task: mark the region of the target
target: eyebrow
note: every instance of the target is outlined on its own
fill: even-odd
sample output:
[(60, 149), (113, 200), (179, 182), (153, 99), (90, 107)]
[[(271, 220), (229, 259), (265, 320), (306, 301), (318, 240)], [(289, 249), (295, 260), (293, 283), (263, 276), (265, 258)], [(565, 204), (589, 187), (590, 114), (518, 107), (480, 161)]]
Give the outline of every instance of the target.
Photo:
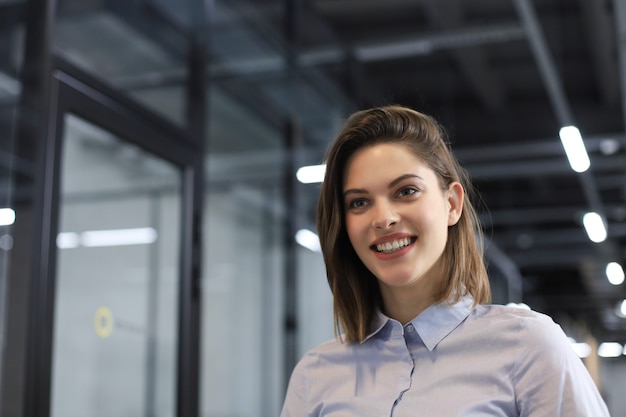
[[(388, 188), (392, 188), (400, 183), (406, 179), (415, 178), (419, 179), (423, 181), (424, 180), (421, 176), (414, 174), (404, 174), (397, 178), (392, 181), (388, 186)], [(350, 194), (363, 194), (367, 193), (367, 190), (362, 188), (355, 188), (349, 189), (344, 191), (343, 194), (344, 198)]]

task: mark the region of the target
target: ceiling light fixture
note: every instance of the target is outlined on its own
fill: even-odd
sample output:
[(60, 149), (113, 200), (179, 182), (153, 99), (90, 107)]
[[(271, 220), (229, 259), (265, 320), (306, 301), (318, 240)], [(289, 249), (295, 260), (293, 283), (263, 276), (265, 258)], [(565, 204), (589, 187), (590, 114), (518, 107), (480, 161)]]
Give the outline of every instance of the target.
[(80, 233), (69, 232), (59, 233), (56, 240), (57, 246), (62, 249), (76, 248), (80, 246), (89, 247), (119, 246), (149, 244), (153, 243), (157, 240), (158, 236), (157, 230), (150, 227), (142, 228), (120, 229), (106, 230), (97, 230), (87, 231)]
[(13, 209), (9, 208), (0, 208), (0, 226), (12, 225), (14, 223), (15, 219), (15, 212)]
[(606, 227), (602, 218), (598, 213), (594, 212), (589, 212), (584, 214), (583, 219), (583, 224), (585, 228), (586, 232), (588, 236), (591, 241), (597, 243), (602, 242), (606, 239), (607, 235)]
[(314, 252), (321, 252), (321, 248), (319, 240), (318, 235), (311, 231), (307, 229), (299, 229), (295, 236), (296, 242), (302, 246)]
[(587, 171), (590, 166), (590, 161), (582, 137), (578, 128), (574, 126), (564, 126), (559, 130), (559, 135), (571, 167), (575, 171), (581, 173)]
[(623, 283), (625, 278), (624, 270), (620, 264), (616, 262), (609, 262), (606, 267), (605, 272), (609, 282), (613, 285), (619, 285)]
[(296, 171), (296, 176), (299, 182), (307, 184), (310, 183), (322, 183), (325, 175), (326, 167), (325, 163), (320, 165), (303, 166)]
[(598, 350), (598, 356), (605, 358), (613, 358), (621, 356), (623, 352), (624, 347), (620, 343), (614, 342), (604, 342), (599, 345)]
[(155, 242), (157, 239), (157, 232), (154, 228), (147, 227), (143, 228), (105, 230), (86, 231), (82, 233), (81, 238), (82, 245), (88, 247), (115, 246), (127, 245), (148, 244)]

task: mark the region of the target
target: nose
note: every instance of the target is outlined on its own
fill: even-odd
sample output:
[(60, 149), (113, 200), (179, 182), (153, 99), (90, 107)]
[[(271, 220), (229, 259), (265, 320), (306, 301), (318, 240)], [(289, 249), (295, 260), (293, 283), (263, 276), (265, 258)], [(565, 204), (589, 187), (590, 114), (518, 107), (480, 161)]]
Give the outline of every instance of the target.
[(394, 209), (392, 205), (386, 202), (377, 202), (374, 206), (372, 222), (372, 227), (383, 230), (391, 227), (398, 223), (399, 217), (397, 213)]

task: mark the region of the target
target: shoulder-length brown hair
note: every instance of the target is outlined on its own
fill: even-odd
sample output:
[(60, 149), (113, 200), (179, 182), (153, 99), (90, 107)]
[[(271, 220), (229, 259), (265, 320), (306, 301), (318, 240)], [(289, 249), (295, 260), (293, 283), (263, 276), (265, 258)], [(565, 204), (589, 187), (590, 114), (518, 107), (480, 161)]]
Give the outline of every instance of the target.
[(468, 293), (473, 296), (475, 303), (484, 303), (490, 300), (490, 286), (483, 257), (482, 232), (476, 211), (470, 200), (473, 190), (466, 173), (451, 152), (443, 129), (432, 117), (402, 106), (386, 106), (356, 112), (348, 118), (326, 155), (326, 172), (317, 209), (317, 228), (327, 272), (327, 277), (334, 299), (334, 313), (336, 332), (343, 330), (347, 342), (362, 342), (371, 330), (371, 324), (377, 309), (382, 308), (382, 298), (376, 277), (363, 264), (352, 247), (346, 231), (343, 195), (344, 175), (348, 160), (358, 149), (380, 143), (399, 143), (407, 146), (436, 173), (442, 189), (447, 189), (452, 182), (461, 182), (466, 194), (460, 219), (455, 225), (449, 227), (448, 238), (444, 251), (444, 275), (441, 288), (436, 297), (436, 302), (449, 301), (453, 302)]

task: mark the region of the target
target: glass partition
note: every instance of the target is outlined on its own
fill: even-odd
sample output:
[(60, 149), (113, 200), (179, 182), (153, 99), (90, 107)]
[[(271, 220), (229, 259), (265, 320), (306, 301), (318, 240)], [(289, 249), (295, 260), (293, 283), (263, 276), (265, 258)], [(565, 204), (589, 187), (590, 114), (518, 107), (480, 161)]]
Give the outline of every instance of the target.
[(283, 197), (279, 179), (282, 154), (280, 147), (280, 133), (265, 124), (254, 114), (234, 102), (217, 87), (211, 91), (211, 107), (213, 111), (210, 122), (212, 136), (223, 142), (221, 152), (212, 155), (208, 161), (209, 173), (205, 200), (204, 259), (202, 341), (201, 416), (222, 416), (226, 415), (253, 416), (277, 415), (278, 403), (281, 396), (283, 272), (282, 226)]
[(57, 269), (53, 345), (51, 415), (56, 417), (119, 416), (175, 416), (176, 399), (179, 264), (181, 213), (181, 174), (177, 168), (77, 116), (66, 115), (64, 128)]
[[(319, 46), (307, 42), (297, 45), (295, 62), (289, 54), (287, 31), (287, 2), (280, 0), (238, 1), (216, 1), (211, 22), (211, 60), (209, 66), (209, 145), (204, 240), (205, 252), (204, 261), (202, 354), (201, 415), (206, 417), (233, 415), (248, 417), (279, 415), (291, 365), (285, 358), (294, 334), (298, 358), (306, 349), (333, 337), (332, 302), (320, 253), (296, 247), (295, 236), (285, 236), (291, 220), (297, 229), (315, 230), (313, 215), (317, 198), (317, 185), (294, 184), (296, 165), (320, 163), (327, 143), (341, 121), (345, 105), (340, 89), (308, 48)], [(294, 298), (296, 311), (287, 311)], [(285, 284), (295, 277), (295, 288)], [(302, 10), (310, 18), (310, 10)]]

